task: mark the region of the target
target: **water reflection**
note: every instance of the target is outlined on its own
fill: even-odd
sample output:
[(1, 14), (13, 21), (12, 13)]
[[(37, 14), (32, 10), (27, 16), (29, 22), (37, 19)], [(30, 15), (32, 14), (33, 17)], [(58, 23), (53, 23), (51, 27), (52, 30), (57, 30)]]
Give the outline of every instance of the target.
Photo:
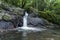
[[(24, 35), (23, 32), (8, 32), (8, 33), (4, 33), (4, 34), (2, 33), (2, 34), (0, 34), (0, 38), (1, 40), (60, 40), (60, 35), (54, 34), (52, 32), (44, 31), (43, 32), (31, 32), (26, 35), (26, 33), (24, 32)], [(22, 36), (23, 35), (23, 36)]]

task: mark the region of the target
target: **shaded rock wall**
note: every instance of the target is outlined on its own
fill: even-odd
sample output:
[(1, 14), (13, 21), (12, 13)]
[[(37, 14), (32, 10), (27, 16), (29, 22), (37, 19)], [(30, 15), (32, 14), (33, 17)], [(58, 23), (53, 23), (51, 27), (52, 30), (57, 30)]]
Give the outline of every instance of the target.
[[(0, 27), (1, 29), (5, 29), (5, 28), (7, 29), (11, 27), (12, 28), (12, 25), (13, 25), (13, 29), (14, 27), (17, 27), (20, 21), (20, 23), (24, 12), (24, 9), (22, 9), (18, 7), (10, 6), (9, 5), (0, 4), (0, 7), (1, 9), (0, 9)], [(23, 25), (21, 24), (20, 26)], [(7, 25), (8, 27), (6, 27)], [(12, 25), (9, 24), (12, 24)], [(9, 23), (10, 22), (10, 23)], [(4, 25), (3, 24), (4, 24)], [(3, 25), (3, 26), (2, 25)]]

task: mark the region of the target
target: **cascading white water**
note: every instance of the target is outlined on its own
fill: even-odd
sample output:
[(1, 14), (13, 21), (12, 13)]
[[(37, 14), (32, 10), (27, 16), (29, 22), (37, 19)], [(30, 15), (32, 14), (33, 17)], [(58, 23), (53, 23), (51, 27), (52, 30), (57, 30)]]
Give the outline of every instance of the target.
[(29, 13), (25, 12), (25, 16), (23, 18), (23, 27), (27, 27), (27, 20), (28, 14)]

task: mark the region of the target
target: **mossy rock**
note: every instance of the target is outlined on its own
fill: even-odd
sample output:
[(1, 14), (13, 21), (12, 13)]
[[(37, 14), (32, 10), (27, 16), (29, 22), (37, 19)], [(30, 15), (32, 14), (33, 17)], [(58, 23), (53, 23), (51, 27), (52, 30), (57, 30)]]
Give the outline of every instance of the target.
[(0, 12), (0, 21), (2, 18), (2, 14)]
[(4, 15), (2, 18), (2, 19), (7, 20), (11, 20), (13, 18), (9, 15)]

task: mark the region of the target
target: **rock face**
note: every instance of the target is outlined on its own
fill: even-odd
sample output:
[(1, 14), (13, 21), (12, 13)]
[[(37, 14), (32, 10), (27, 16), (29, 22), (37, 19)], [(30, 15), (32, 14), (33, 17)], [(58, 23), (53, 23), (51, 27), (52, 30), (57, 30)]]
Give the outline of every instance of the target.
[(45, 27), (48, 23), (49, 22), (41, 18), (35, 17), (37, 18), (29, 18), (28, 21), (28, 26), (39, 27)]
[[(20, 16), (22, 15), (20, 15), (16, 13), (17, 14), (12, 14), (13, 12), (8, 11), (8, 12), (4, 10), (5, 11), (1, 10), (0, 15), (0, 20), (9, 21), (9, 22), (13, 22), (14, 26), (16, 27), (18, 23), (21, 18)], [(20, 20), (20, 22), (21, 22), (21, 21)]]
[[(22, 17), (23, 13), (24, 13), (24, 9), (22, 9), (18, 7), (15, 7), (15, 6), (9, 6), (9, 5), (0, 4), (0, 7), (1, 9), (0, 9), (0, 20), (4, 20), (4, 22), (0, 22), (1, 25), (0, 26), (1, 29), (3, 27), (4, 28), (5, 26), (3, 26), (1, 27), (2, 24), (7, 25), (7, 26), (10, 27), (10, 26), (8, 26), (8, 25), (12, 24), (10, 22), (12, 22), (13, 25), (14, 27), (17, 27), (19, 23), (21, 27), (22, 24), (21, 24), (21, 19), (22, 19), (21, 17)], [(6, 28), (6, 29), (8, 29)], [(12, 27), (11, 27), (12, 28)]]
[(14, 27), (14, 25), (10, 22), (0, 21), (0, 29), (13, 29)]

